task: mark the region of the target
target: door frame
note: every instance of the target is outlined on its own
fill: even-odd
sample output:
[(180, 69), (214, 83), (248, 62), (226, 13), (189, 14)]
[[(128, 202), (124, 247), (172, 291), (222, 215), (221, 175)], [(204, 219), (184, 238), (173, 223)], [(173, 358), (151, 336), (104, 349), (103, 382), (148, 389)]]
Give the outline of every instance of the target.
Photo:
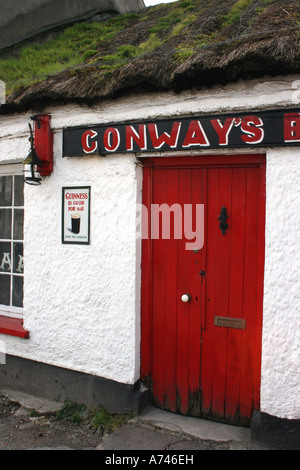
[[(142, 204), (148, 208), (151, 206), (153, 181), (153, 174), (156, 168), (209, 168), (260, 167), (259, 175), (260, 201), (258, 217), (259, 226), (258, 267), (257, 290), (258, 295), (257, 316), (257, 325), (256, 332), (257, 338), (255, 363), (253, 364), (255, 385), (254, 386), (253, 409), (260, 410), (260, 402), (261, 364), (262, 340), (263, 302), (264, 280), (265, 240), (265, 217), (266, 195), (266, 154), (235, 154), (231, 155), (215, 155), (195, 156), (155, 157), (143, 158), (143, 193)], [(152, 354), (152, 337), (153, 333), (152, 314), (152, 293), (153, 285), (152, 281), (153, 277), (152, 254), (152, 241), (150, 237), (142, 239), (141, 278), (141, 366), (140, 373), (141, 379), (151, 390)], [(148, 227), (150, 227), (150, 211), (148, 211)]]

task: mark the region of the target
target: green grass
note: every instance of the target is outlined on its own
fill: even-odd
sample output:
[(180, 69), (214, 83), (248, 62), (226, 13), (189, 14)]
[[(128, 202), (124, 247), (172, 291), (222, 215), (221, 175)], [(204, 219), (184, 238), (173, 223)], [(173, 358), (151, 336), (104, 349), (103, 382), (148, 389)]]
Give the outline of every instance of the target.
[(224, 23), (225, 25), (229, 25), (233, 23), (241, 17), (244, 12), (249, 6), (253, 1), (254, 0), (239, 0), (235, 2), (235, 3), (232, 7), (229, 13), (224, 18)]
[(137, 14), (130, 14), (120, 15), (101, 23), (96, 22), (78, 23), (71, 27), (67, 28), (55, 37), (40, 44), (24, 46), (12, 57), (0, 59), (0, 78), (6, 85), (6, 91), (8, 95), (22, 87), (27, 87), (46, 78), (67, 70), (70, 75), (79, 73), (74, 69), (80, 65), (97, 66), (100, 77), (114, 71), (134, 58), (150, 52), (161, 45), (169, 37), (180, 34), (183, 28), (196, 18), (191, 12), (195, 3), (187, 1), (179, 3), (179, 7), (168, 11), (167, 15), (159, 19), (156, 24), (149, 29), (149, 37), (138, 45), (126, 44), (119, 46), (109, 54), (105, 53), (105, 47), (109, 46), (118, 35), (138, 18), (142, 21), (142, 17)]
[(157, 33), (164, 32), (170, 28), (175, 24), (180, 23), (182, 20), (182, 12), (180, 9), (176, 9), (171, 11), (168, 15), (158, 19), (156, 23), (150, 30), (151, 33)]
[(163, 42), (156, 33), (150, 33), (148, 39), (136, 46), (132, 45), (125, 45), (119, 46), (114, 54), (105, 55), (101, 57), (97, 56), (94, 61), (93, 59), (89, 62), (90, 64), (97, 63), (97, 67), (99, 71), (106, 72), (111, 72), (122, 66), (129, 62), (133, 58), (140, 56), (149, 52), (160, 46)]
[[(21, 87), (27, 87), (46, 78), (67, 70), (69, 75), (85, 74), (91, 71), (98, 76), (99, 80), (106, 79), (108, 75), (120, 67), (136, 58), (152, 51), (163, 45), (167, 41), (177, 36), (187, 34), (186, 44), (178, 46), (174, 55), (174, 61), (179, 63), (186, 59), (199, 49), (216, 41), (216, 32), (207, 35), (199, 33), (198, 37), (190, 40), (188, 39), (189, 25), (196, 21), (199, 14), (199, 1), (187, 0), (181, 0), (173, 4), (166, 10), (166, 14), (156, 20), (151, 19), (151, 14), (157, 15), (157, 9), (166, 8), (164, 4), (149, 8), (146, 15), (141, 13), (120, 15), (103, 22), (83, 22), (67, 28), (51, 39), (35, 45), (23, 46), (10, 57), (0, 59), (0, 78), (6, 85), (7, 96)], [(254, 0), (237, 0), (233, 5), (228, 14), (222, 17), (222, 26), (227, 26), (238, 20)], [(130, 26), (137, 23), (137, 19), (140, 23), (148, 21), (148, 38), (143, 40), (138, 44), (135, 37), (130, 37)], [(123, 30), (124, 34), (124, 44), (113, 47), (114, 41)], [(263, 5), (267, 5), (273, 0), (263, 0)], [(210, 0), (203, 0), (203, 9)]]
[[(67, 28), (53, 38), (37, 44), (22, 46), (9, 57), (0, 57), (0, 80), (5, 83), (7, 96), (23, 87), (27, 87), (46, 78), (67, 70), (70, 76), (87, 73), (92, 69), (98, 74), (99, 80), (106, 78), (111, 73), (131, 60), (154, 50), (162, 45), (167, 40), (184, 33), (189, 24), (196, 20), (196, 16), (193, 11), (199, 3), (193, 0), (183, 0), (177, 2), (166, 10), (166, 14), (154, 22), (151, 18), (151, 12), (155, 14), (158, 9), (165, 8), (164, 4), (149, 8), (146, 16), (141, 13), (118, 15), (103, 22), (82, 22)], [(136, 39), (130, 36), (130, 27), (126, 33), (129, 42), (112, 48), (114, 41), (122, 31), (138, 21), (150, 21), (148, 38), (141, 40), (140, 44), (130, 44)]]
[(82, 422), (86, 412), (86, 408), (85, 406), (70, 402), (67, 402), (62, 409), (57, 414), (57, 418), (61, 420), (69, 421), (75, 424), (79, 424)]
[(140, 44), (139, 47), (139, 52), (140, 54), (144, 54), (148, 52), (150, 52), (161, 45), (163, 42), (156, 33), (151, 33), (146, 41)]
[(95, 22), (89, 23), (79, 23), (66, 29), (54, 38), (44, 42), (43, 44), (32, 45), (21, 48), (17, 54), (10, 58), (0, 59), (0, 78), (6, 85), (8, 95), (18, 87), (30, 85), (48, 76), (56, 74), (74, 66), (82, 64), (94, 55), (102, 44), (112, 41), (120, 32), (130, 24), (130, 20), (137, 16), (133, 14), (118, 16), (102, 23)]
[(214, 32), (209, 35), (203, 34), (199, 34), (197, 38), (195, 38), (193, 42), (189, 42), (182, 44), (177, 47), (175, 52), (173, 58), (176, 63), (181, 63), (190, 57), (196, 52), (200, 50), (202, 47), (207, 46), (216, 42), (217, 38), (217, 34), (218, 33)]
[(171, 34), (172, 36), (176, 36), (180, 34), (186, 26), (195, 21), (197, 17), (193, 14), (192, 14), (185, 16), (181, 21), (181, 22), (173, 27)]
[(105, 408), (99, 408), (93, 411), (87, 410), (86, 406), (68, 401), (60, 411), (56, 415), (57, 419), (66, 421), (78, 425), (88, 422), (95, 430), (99, 430), (101, 433), (108, 432), (112, 432), (116, 428), (126, 423), (129, 419), (129, 415), (123, 414), (112, 414), (108, 412)]
[(110, 414), (105, 408), (101, 408), (91, 413), (92, 418), (91, 425), (95, 428), (105, 432), (112, 432), (116, 428), (124, 424), (128, 421), (128, 415), (118, 415)]
[(110, 54), (93, 58), (89, 62), (90, 65), (97, 64), (97, 68), (100, 73), (108, 73), (113, 71), (124, 65), (134, 58), (142, 55), (153, 50), (161, 44), (161, 42), (155, 33), (151, 33), (146, 41), (137, 46), (131, 45), (125, 45), (119, 46), (114, 54)]
[(197, 5), (193, 2), (187, 1), (183, 1), (177, 5), (165, 16), (158, 19), (155, 25), (150, 28), (150, 33), (164, 34), (170, 30), (171, 30), (171, 35), (176, 35), (180, 33), (185, 26), (195, 20), (196, 16), (191, 13)]
[(262, 5), (262, 6), (255, 8), (255, 12), (258, 14), (260, 14), (265, 11), (265, 8), (271, 3), (272, 3), (273, 0), (263, 0)]

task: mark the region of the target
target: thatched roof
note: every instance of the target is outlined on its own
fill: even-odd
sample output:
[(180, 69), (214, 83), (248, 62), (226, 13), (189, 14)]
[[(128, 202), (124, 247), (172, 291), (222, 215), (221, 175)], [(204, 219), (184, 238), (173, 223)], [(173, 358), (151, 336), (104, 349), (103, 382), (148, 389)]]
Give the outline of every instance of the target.
[(172, 90), (176, 92), (193, 88), (209, 87), (215, 84), (224, 84), (242, 79), (247, 79), (296, 73), (300, 73), (300, 0), (195, 0), (181, 1), (143, 10), (131, 18), (129, 25), (120, 32), (114, 40), (100, 45), (95, 54), (84, 63), (38, 82), (26, 89), (20, 89), (8, 97), (6, 109), (11, 111), (37, 108), (52, 104), (75, 103), (92, 104), (127, 93), (134, 93)]

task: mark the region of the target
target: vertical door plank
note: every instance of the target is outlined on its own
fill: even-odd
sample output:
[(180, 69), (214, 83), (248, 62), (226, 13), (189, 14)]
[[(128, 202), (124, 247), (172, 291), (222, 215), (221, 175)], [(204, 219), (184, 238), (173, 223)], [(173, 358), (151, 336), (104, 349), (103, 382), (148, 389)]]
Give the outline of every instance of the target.
[(204, 210), (206, 203), (207, 181), (207, 169), (194, 169), (192, 172), (192, 183), (193, 221), (193, 231), (198, 231), (198, 242), (201, 242), (195, 246), (195, 250), (191, 250), (190, 255), (191, 262), (190, 266), (191, 274), (191, 293), (192, 299), (190, 308), (189, 333), (190, 340), (189, 345), (190, 350), (189, 373), (190, 413), (199, 415), (200, 409), (200, 380), (201, 358), (201, 330), (202, 310), (205, 303), (205, 276), (201, 276), (200, 272), (206, 270), (205, 241), (204, 237), (204, 245), (202, 246), (203, 241), (199, 231), (205, 231), (205, 220), (196, 213), (196, 208), (197, 204), (204, 205)]
[[(217, 207), (209, 209), (217, 213), (215, 224), (215, 228), (211, 227), (211, 230), (216, 230), (217, 234), (215, 250), (216, 249), (217, 261), (214, 267), (215, 275), (215, 290), (214, 294), (215, 298), (215, 315), (224, 317), (228, 316), (229, 288), (230, 252), (230, 244), (232, 229), (231, 193), (232, 173), (232, 168), (225, 168), (218, 171), (217, 202)], [(214, 351), (213, 374), (213, 385), (212, 408), (216, 416), (223, 417), (225, 409), (226, 386), (228, 329), (223, 327), (214, 327)], [(219, 217), (223, 206), (225, 206), (229, 217), (227, 221), (229, 227), (224, 236), (219, 226)], [(213, 323), (214, 319), (209, 319)]]
[[(246, 177), (246, 169), (240, 168), (234, 168), (232, 176), (232, 199), (230, 223), (231, 231), (230, 260), (229, 297), (229, 316), (233, 318), (243, 318), (243, 297), (244, 287), (243, 283), (244, 261), (245, 216), (245, 199)], [(228, 336), (227, 367), (226, 392), (226, 406), (225, 415), (229, 417), (234, 417), (239, 410), (241, 369), (242, 330), (230, 328), (228, 328)]]
[(254, 383), (254, 355), (256, 347), (256, 325), (257, 303), (257, 287), (258, 265), (258, 255), (257, 251), (258, 237), (259, 191), (259, 172), (258, 168), (247, 168), (247, 175), (246, 202), (245, 243), (245, 258), (244, 281), (244, 301), (243, 308), (246, 321), (246, 329), (242, 334), (243, 338), (241, 358), (242, 358), (241, 383), (241, 396), (240, 411), (241, 415), (246, 417), (251, 415), (253, 405)]
[(213, 370), (214, 356), (213, 340), (214, 338), (214, 328), (213, 321), (215, 309), (215, 284), (216, 272), (215, 268), (218, 255), (216, 249), (217, 233), (218, 201), (218, 195), (217, 191), (218, 185), (218, 169), (207, 169), (207, 204), (205, 221), (206, 225), (205, 232), (206, 236), (205, 240), (206, 262), (206, 278), (205, 327), (202, 331), (201, 364), (201, 386), (202, 396), (201, 409), (204, 416), (209, 415), (211, 410), (212, 400)]
[[(170, 223), (170, 240), (162, 240), (163, 246), (163, 255), (165, 259), (165, 289), (160, 295), (165, 297), (165, 312), (164, 349), (164, 357), (161, 359), (164, 363), (164, 376), (165, 408), (171, 411), (176, 411), (176, 353), (177, 323), (178, 291), (177, 278), (178, 267), (177, 264), (177, 248), (176, 229), (174, 226), (176, 219), (171, 216)], [(178, 203), (178, 169), (165, 170), (166, 176), (166, 199), (164, 202), (171, 206)]]
[[(186, 241), (183, 236), (182, 240), (178, 240), (178, 295), (177, 299), (178, 303), (177, 328), (178, 335), (177, 338), (177, 399), (180, 412), (184, 414), (188, 413), (189, 403), (189, 363), (190, 359), (189, 354), (189, 335), (190, 331), (189, 324), (191, 312), (191, 302), (185, 303), (181, 301), (182, 294), (190, 294), (191, 284), (191, 252), (185, 249), (185, 245)], [(183, 209), (185, 204), (191, 204), (191, 169), (181, 169), (179, 172), (179, 201)], [(182, 217), (182, 229), (184, 235), (184, 227), (183, 223), (184, 219)]]

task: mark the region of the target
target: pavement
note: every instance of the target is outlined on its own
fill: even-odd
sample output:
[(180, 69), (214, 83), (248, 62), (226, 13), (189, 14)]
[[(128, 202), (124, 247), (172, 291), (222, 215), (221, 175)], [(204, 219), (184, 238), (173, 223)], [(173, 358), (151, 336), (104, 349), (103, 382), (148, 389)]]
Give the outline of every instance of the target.
[(97, 450), (167, 450), (171, 451), (184, 450), (189, 450), (193, 451), (202, 450), (267, 450), (255, 443), (251, 442), (250, 429), (197, 418), (189, 417), (171, 413), (154, 407), (149, 407), (143, 411), (141, 415), (131, 420), (127, 425), (117, 429), (113, 434), (104, 437), (103, 441), (97, 446)]
[[(72, 441), (65, 431), (66, 439), (58, 438), (57, 431), (51, 443), (49, 434), (48, 440), (40, 441), (40, 448), (43, 441), (42, 449), (53, 450), (81, 450), (84, 446), (89, 450), (105, 451), (105, 455), (119, 451), (136, 451), (179, 451), (224, 450), (267, 450), (251, 440), (250, 429), (207, 420), (179, 415), (149, 406), (140, 415), (130, 420), (127, 424), (120, 427), (110, 434), (105, 434), (98, 442), (93, 440), (93, 444), (83, 444), (83, 436), (75, 436)], [(64, 404), (50, 401), (18, 392), (3, 389), (0, 394), (15, 403), (21, 404), (14, 416), (15, 419), (24, 414), (24, 410), (33, 410), (40, 415), (50, 415), (58, 412)], [(23, 442), (23, 448), (30, 450), (33, 445), (31, 441)], [(13, 442), (14, 448), (18, 448), (18, 442)], [(35, 436), (34, 448), (37, 449), (37, 441)], [(28, 431), (29, 422), (24, 426)], [(89, 435), (87, 443), (91, 442)], [(1, 436), (1, 422), (0, 424), (0, 438)]]

